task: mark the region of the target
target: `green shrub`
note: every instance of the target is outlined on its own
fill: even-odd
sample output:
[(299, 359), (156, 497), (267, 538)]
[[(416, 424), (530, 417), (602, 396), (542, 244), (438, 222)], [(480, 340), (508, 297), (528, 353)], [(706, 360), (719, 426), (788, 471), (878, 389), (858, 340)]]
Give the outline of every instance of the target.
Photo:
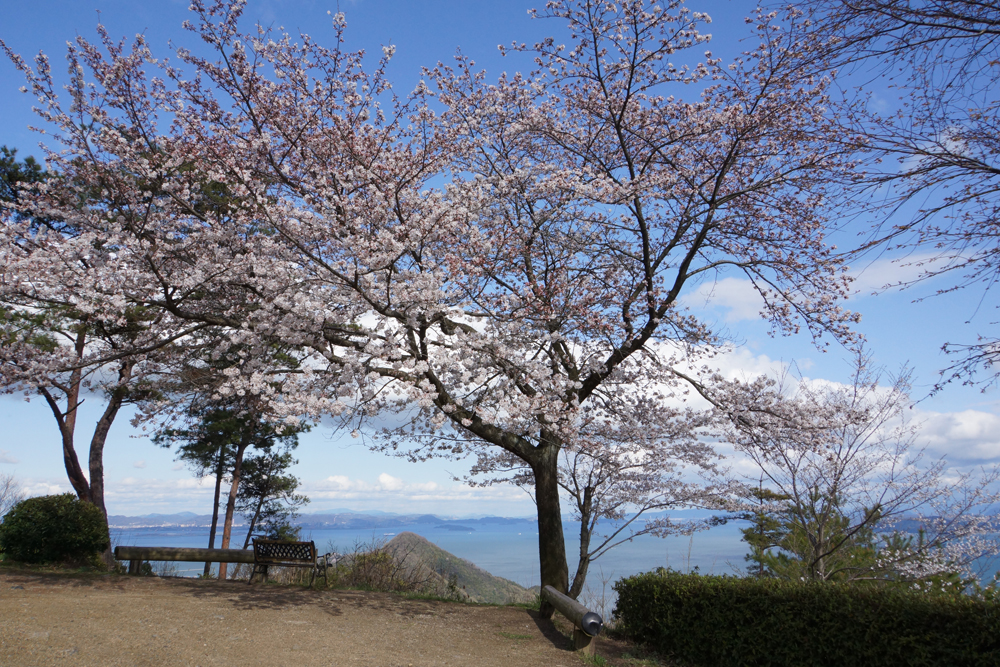
[(29, 498), (15, 505), (8, 513), (0, 524), (0, 548), (6, 559), (30, 563), (62, 562), (67, 560), (92, 561), (96, 555), (108, 548), (110, 543), (106, 522), (102, 513), (95, 505), (81, 501), (71, 494)]
[(903, 589), (818, 582), (803, 582), (683, 574), (662, 569), (623, 579), (615, 583), (618, 599), (614, 614), (623, 633), (660, 653), (698, 666), (808, 666), (881, 665), (981, 667), (1000, 665), (1000, 603), (963, 596), (933, 596)]

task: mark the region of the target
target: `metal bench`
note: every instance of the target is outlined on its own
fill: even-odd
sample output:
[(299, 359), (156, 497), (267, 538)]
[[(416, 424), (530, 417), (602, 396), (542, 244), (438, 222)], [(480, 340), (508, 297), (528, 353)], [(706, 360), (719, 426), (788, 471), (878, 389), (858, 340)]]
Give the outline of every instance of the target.
[(263, 581), (267, 579), (268, 568), (272, 566), (283, 567), (294, 567), (311, 568), (310, 584), (311, 588), (319, 572), (327, 582), (327, 562), (325, 558), (319, 563), (315, 545), (313, 541), (305, 542), (274, 540), (261, 538), (253, 538), (253, 568), (248, 583), (252, 583), (254, 577), (259, 571), (263, 576)]

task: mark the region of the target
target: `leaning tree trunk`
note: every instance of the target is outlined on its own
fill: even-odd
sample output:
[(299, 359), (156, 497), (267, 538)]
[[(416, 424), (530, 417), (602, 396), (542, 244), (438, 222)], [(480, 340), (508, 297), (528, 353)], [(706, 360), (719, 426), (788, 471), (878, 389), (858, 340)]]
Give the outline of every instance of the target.
[(89, 501), (100, 509), (105, 521), (105, 529), (108, 533), (109, 545), (103, 554), (103, 558), (108, 567), (113, 567), (114, 563), (105, 500), (103, 453), (111, 426), (118, 413), (127, 393), (127, 384), (131, 378), (133, 362), (126, 362), (120, 367), (118, 384), (108, 397), (108, 403), (104, 412), (98, 422), (91, 440), (89, 456), (90, 488), (90, 496)]
[(106, 518), (103, 460), (103, 453), (110, 429), (124, 401), (127, 391), (127, 384), (131, 378), (133, 367), (133, 362), (126, 362), (120, 367), (118, 384), (108, 397), (108, 402), (104, 412), (98, 422), (91, 440), (89, 458), (90, 484), (90, 502), (98, 507)]
[[(219, 505), (221, 494), (221, 487), (225, 463), (225, 445), (223, 444), (219, 450), (216, 472), (216, 478), (214, 494), (214, 502), (208, 548), (213, 550), (217, 530), (219, 511)], [(207, 578), (211, 572), (211, 562), (206, 562), (204, 567), (203, 576)]]
[[(55, 418), (60, 432), (64, 463), (68, 478), (75, 492), (81, 500), (89, 501), (91, 496), (90, 484), (80, 464), (74, 445), (75, 429), (80, 402), (79, 397), (82, 379), (82, 371), (77, 369), (71, 372), (69, 380), (66, 385), (60, 385), (59, 389), (65, 392), (66, 410), (62, 411), (56, 396), (46, 387), (39, 387), (38, 391), (44, 398)], [(86, 341), (85, 332), (80, 332), (75, 343), (78, 358), (82, 356)]]
[[(532, 464), (535, 486), (535, 493), (538, 521), (541, 586), (551, 585), (558, 591), (564, 594), (568, 593), (568, 569), (561, 515), (559, 486), (558, 481), (558, 445), (544, 441), (535, 451), (536, 455)], [(541, 618), (551, 618), (555, 608), (543, 598), (540, 608)]]
[(248, 530), (243, 547), (244, 550), (248, 548), (252, 538), (252, 534), (256, 527), (261, 515), (263, 506), (267, 500), (271, 486), (271, 481), (275, 472), (275, 459), (269, 457), (265, 460), (269, 463), (266, 469), (266, 477), (260, 490), (261, 492), (256, 505), (254, 513), (250, 522)]
[(252, 518), (249, 524), (248, 530), (243, 547), (244, 550), (248, 549), (252, 538), (252, 534), (255, 529), (261, 513), (263, 505), (265, 501), (265, 497), (262, 495), (258, 501)]
[[(230, 544), (234, 512), (241, 475), (242, 461), (244, 453), (250, 443), (252, 430), (248, 427), (239, 444), (234, 459), (232, 481), (227, 502), (221, 548), (228, 549)], [(227, 563), (221, 562), (219, 566), (219, 580), (225, 580), (227, 576)]]
[[(61, 436), (64, 462), (69, 480), (80, 500), (94, 504), (100, 510), (104, 520), (105, 531), (109, 538), (109, 545), (103, 554), (104, 561), (111, 567), (114, 563), (105, 501), (103, 453), (110, 428), (125, 399), (135, 362), (125, 361), (119, 369), (118, 383), (110, 393), (105, 410), (98, 422), (91, 440), (88, 464), (89, 478), (84, 473), (75, 449), (74, 441), (83, 377), (81, 369), (72, 370), (68, 383), (60, 388), (65, 392), (66, 410), (62, 411), (55, 396), (45, 386), (38, 389), (48, 404), (57, 422)], [(78, 358), (82, 358), (86, 343), (86, 329), (81, 329), (76, 338), (75, 347)]]

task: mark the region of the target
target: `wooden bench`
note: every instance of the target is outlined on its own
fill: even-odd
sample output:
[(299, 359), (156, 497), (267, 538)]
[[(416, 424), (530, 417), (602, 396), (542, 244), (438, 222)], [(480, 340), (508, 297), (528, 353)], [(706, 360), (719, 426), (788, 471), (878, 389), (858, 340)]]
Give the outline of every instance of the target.
[(129, 561), (128, 574), (139, 574), (142, 561), (216, 562), (239, 563), (254, 563), (253, 554), (248, 551), (237, 549), (176, 548), (162, 547), (151, 547), (119, 546), (114, 549), (114, 557), (120, 561)]
[(322, 563), (318, 562), (316, 548), (313, 541), (305, 542), (275, 540), (260, 538), (253, 538), (253, 559), (254, 565), (248, 583), (252, 583), (254, 577), (259, 571), (266, 582), (267, 574), (269, 566), (286, 567), (304, 567), (311, 569), (310, 588), (317, 576), (320, 572), (327, 582), (327, 564), (324, 558)]

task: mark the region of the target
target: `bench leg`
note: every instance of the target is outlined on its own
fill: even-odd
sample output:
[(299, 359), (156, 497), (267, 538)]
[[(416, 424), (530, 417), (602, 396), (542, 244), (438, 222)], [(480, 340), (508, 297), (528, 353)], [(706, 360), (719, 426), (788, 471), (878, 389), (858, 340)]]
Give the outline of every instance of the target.
[(594, 650), (593, 645), (593, 638), (582, 631), (580, 628), (574, 627), (572, 642), (573, 642), (573, 649), (587, 655), (592, 655)]
[(138, 575), (140, 571), (141, 564), (142, 560), (133, 559), (129, 561), (128, 572), (129, 575)]
[(248, 584), (252, 584), (254, 576), (259, 572), (262, 576), (262, 581), (266, 584), (267, 578), (268, 566), (255, 563), (251, 572), (251, 574), (248, 580)]

